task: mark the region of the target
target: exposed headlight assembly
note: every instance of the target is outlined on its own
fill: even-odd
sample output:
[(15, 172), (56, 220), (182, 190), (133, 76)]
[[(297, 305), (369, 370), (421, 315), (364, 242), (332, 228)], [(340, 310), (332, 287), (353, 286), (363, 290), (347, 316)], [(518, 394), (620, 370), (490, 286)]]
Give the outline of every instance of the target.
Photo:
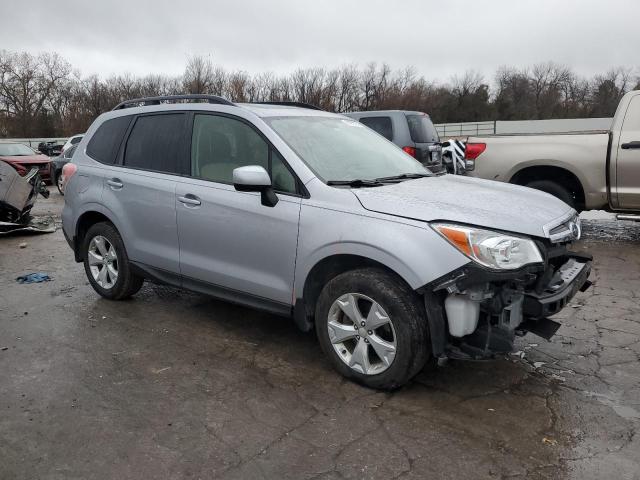
[(451, 244), (472, 260), (484, 266), (492, 269), (509, 270), (517, 269), (528, 264), (544, 262), (542, 256), (534, 241), (530, 239), (478, 228), (446, 223), (432, 223), (432, 227)]

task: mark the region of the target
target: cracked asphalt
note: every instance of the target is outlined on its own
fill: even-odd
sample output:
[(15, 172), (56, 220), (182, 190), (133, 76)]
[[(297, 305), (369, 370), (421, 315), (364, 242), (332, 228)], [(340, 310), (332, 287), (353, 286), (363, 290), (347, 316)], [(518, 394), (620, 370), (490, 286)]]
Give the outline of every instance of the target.
[[(454, 362), (421, 374), (410, 385), (394, 393), (381, 393), (346, 382), (330, 368), (312, 335), (298, 332), (291, 321), (174, 289), (148, 284), (132, 301), (110, 302), (99, 298), (88, 284), (81, 265), (75, 263), (61, 232), (39, 236), (0, 238), (0, 479), (117, 479), (215, 478), (236, 479), (418, 479), (501, 478), (640, 479), (640, 326), (640, 225), (594, 219), (585, 223), (585, 238), (575, 247), (595, 254), (594, 287), (578, 296), (557, 318), (563, 325), (550, 343), (531, 334), (518, 341), (518, 352), (491, 362)], [(57, 221), (63, 198), (56, 193), (38, 203), (36, 214)], [(54, 280), (41, 284), (19, 285), (14, 278), (33, 271), (47, 272)]]

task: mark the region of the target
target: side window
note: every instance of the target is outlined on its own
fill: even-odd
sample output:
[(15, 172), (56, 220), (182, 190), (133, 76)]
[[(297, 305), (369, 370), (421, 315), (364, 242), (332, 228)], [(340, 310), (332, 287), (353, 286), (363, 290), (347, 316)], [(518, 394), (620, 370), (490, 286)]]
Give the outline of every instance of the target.
[(131, 120), (132, 116), (124, 116), (105, 121), (96, 131), (90, 140), (87, 146), (87, 154), (92, 158), (102, 163), (111, 164), (115, 163), (116, 157), (124, 136)]
[(125, 166), (142, 169), (170, 173), (181, 173), (180, 162), (182, 136), (184, 130), (186, 114), (168, 114), (141, 116), (137, 118), (127, 141), (123, 162)]
[(257, 132), (248, 125), (238, 120), (222, 116), (200, 114), (196, 114), (194, 119), (191, 150), (191, 175), (195, 177), (222, 183), (230, 184), (233, 180), (233, 170), (238, 167), (250, 165), (260, 165), (269, 171), (269, 146)]
[(365, 117), (360, 119), (360, 122), (372, 129), (383, 136), (389, 140), (393, 140), (393, 135), (392, 122), (390, 117)]
[(625, 114), (623, 126), (623, 131), (628, 132), (635, 132), (640, 131), (640, 95), (632, 98)]
[(287, 167), (283, 158), (278, 152), (272, 149), (272, 169), (271, 176), (274, 190), (280, 192), (296, 194), (297, 192), (296, 184), (297, 185), (296, 179)]
[(76, 137), (71, 140), (71, 144), (74, 145), (78, 144), (82, 139), (82, 137)]

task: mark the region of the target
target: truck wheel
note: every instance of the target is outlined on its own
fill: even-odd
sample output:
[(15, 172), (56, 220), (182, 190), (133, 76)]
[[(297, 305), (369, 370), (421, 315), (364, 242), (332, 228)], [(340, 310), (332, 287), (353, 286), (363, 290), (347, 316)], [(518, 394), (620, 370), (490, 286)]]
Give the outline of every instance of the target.
[(401, 280), (382, 269), (374, 268), (363, 268), (338, 275), (325, 285), (317, 302), (315, 320), (316, 332), (322, 349), (336, 370), (346, 377), (371, 388), (390, 390), (402, 386), (420, 371), (430, 356), (430, 343), (425, 309), (419, 296)]
[(83, 248), (84, 267), (89, 281), (96, 292), (107, 299), (117, 300), (126, 299), (139, 291), (142, 286), (144, 279), (131, 271), (131, 267), (122, 239), (114, 226), (109, 223), (101, 222), (90, 227), (84, 239)]
[(576, 208), (576, 201), (572, 193), (565, 187), (555, 182), (547, 180), (536, 180), (528, 183), (524, 186), (539, 190), (550, 194), (563, 201), (573, 208)]

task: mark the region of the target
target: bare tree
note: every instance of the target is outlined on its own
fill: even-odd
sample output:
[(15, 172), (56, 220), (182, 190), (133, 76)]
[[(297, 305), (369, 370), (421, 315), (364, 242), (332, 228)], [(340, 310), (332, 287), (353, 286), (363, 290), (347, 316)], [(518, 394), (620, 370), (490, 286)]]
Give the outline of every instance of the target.
[(144, 96), (198, 93), (221, 95), (235, 101), (297, 101), (311, 103), (326, 110), (341, 112), (378, 109), (404, 109), (428, 112), (436, 122), (557, 118), (613, 115), (620, 98), (631, 88), (640, 88), (640, 79), (630, 68), (615, 68), (603, 74), (587, 78), (579, 76), (566, 66), (548, 62), (521, 69), (502, 67), (497, 70), (491, 87), (478, 72), (469, 71), (455, 77), (447, 84), (436, 83), (418, 75), (412, 67), (394, 71), (386, 64), (369, 63), (362, 68), (351, 64), (332, 69), (318, 68), (301, 68), (290, 74), (279, 75), (269, 72), (252, 75), (242, 71), (229, 72), (206, 56), (188, 57), (183, 75), (174, 77), (156, 74), (139, 77), (128, 74), (116, 75), (103, 79), (95, 75), (83, 76), (78, 72), (71, 73), (71, 65), (56, 54), (31, 55), (27, 53), (0, 51), (0, 136), (19, 136), (66, 135), (84, 131), (99, 114), (110, 109), (122, 100)]
[(188, 59), (183, 79), (183, 88), (187, 93), (198, 94), (205, 94), (209, 93), (213, 90), (214, 78), (215, 74), (212, 62), (209, 57), (197, 56), (193, 56)]
[(11, 130), (19, 135), (26, 136), (34, 134), (35, 119), (45, 113), (45, 106), (57, 84), (70, 75), (71, 65), (56, 54), (43, 53), (36, 56), (26, 53), (13, 53), (6, 51), (0, 51), (0, 97), (4, 114), (8, 120), (13, 120)]

